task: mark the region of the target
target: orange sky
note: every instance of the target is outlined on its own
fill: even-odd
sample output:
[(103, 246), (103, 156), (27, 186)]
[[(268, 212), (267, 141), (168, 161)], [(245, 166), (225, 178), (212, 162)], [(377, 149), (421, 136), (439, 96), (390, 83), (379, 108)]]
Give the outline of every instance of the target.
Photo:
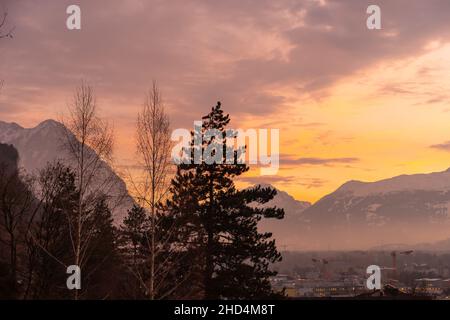
[(130, 165), (133, 161), (133, 134), (136, 115), (153, 78), (159, 82), (174, 127), (189, 128), (219, 100), (232, 117), (232, 128), (280, 128), (281, 169), (276, 177), (260, 177), (257, 170), (252, 170), (239, 185), (268, 182), (301, 200), (316, 201), (350, 179), (372, 181), (397, 175), (447, 170), (450, 164), (450, 98), (450, 23), (448, 16), (450, 5), (440, 1), (378, 1), (382, 11), (382, 31), (368, 31), (365, 25), (365, 9), (370, 1), (229, 1), (225, 4), (220, 1), (126, 1), (80, 1), (83, 17), (83, 29), (78, 32), (65, 30), (65, 9), (70, 1), (5, 1), (9, 14), (9, 24), (15, 26), (15, 39), (0, 41), (0, 78), (6, 82), (0, 97), (0, 120), (32, 126), (47, 118), (56, 118), (64, 111), (74, 89), (83, 79), (95, 87), (102, 114), (114, 123), (117, 137), (116, 158), (117, 165)]
[[(398, 175), (442, 171), (450, 167), (450, 147), (445, 151), (445, 146), (433, 148), (437, 141), (447, 142), (450, 132), (450, 110), (448, 102), (448, 93), (450, 89), (450, 44), (438, 44), (421, 55), (416, 57), (383, 62), (341, 80), (332, 87), (326, 98), (300, 100), (294, 104), (293, 110), (278, 115), (277, 120), (282, 129), (281, 154), (289, 154), (291, 158), (313, 158), (330, 159), (329, 164), (284, 164), (278, 175), (287, 179), (274, 184), (300, 199), (315, 201), (324, 195), (333, 191), (343, 183), (349, 180), (373, 181)], [(346, 163), (339, 163), (331, 160), (341, 158), (358, 158)], [(302, 118), (315, 125), (302, 126)], [(289, 88), (285, 88), (284, 94), (289, 95)], [(256, 169), (252, 174), (259, 175)]]

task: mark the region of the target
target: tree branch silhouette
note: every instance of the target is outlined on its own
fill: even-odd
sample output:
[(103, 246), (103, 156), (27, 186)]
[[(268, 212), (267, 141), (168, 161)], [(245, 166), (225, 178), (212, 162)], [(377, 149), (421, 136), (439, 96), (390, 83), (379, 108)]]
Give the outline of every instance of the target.
[(6, 12), (4, 12), (2, 17), (0, 21), (0, 39), (7, 38), (13, 38), (13, 32), (15, 28), (16, 27), (12, 27), (10, 28), (6, 31), (3, 30), (6, 29), (6, 25), (8, 13)]

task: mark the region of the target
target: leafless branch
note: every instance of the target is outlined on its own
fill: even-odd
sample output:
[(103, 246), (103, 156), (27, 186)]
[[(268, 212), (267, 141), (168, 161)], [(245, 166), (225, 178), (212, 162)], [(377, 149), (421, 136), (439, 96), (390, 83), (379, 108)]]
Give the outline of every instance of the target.
[(9, 28), (8, 30), (4, 32), (3, 29), (5, 29), (6, 25), (6, 22), (8, 14), (9, 13), (5, 12), (2, 17), (0, 21), (0, 39), (7, 38), (13, 38), (13, 32), (15, 28), (13, 27)]
[[(89, 245), (93, 232), (92, 227), (86, 226), (87, 214), (94, 204), (98, 196), (111, 188), (111, 178), (106, 171), (106, 163), (112, 160), (114, 137), (113, 130), (109, 123), (98, 117), (96, 101), (93, 88), (84, 83), (76, 90), (72, 103), (68, 106), (69, 116), (61, 120), (65, 127), (64, 134), (65, 138), (64, 146), (74, 164), (77, 178), (78, 196), (78, 211), (73, 222), (69, 220), (71, 234), (74, 250), (74, 264), (81, 267), (87, 258), (89, 250)], [(74, 299), (78, 299), (77, 292)]]

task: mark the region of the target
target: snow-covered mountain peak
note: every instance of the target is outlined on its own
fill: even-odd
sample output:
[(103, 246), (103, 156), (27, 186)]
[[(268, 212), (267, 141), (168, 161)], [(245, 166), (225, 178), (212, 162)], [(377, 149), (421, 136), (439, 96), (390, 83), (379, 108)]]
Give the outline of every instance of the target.
[[(32, 128), (24, 128), (14, 123), (0, 122), (0, 143), (13, 145), (17, 150), (19, 154), (19, 165), (28, 173), (35, 173), (46, 166), (49, 162), (62, 161), (69, 165), (73, 160), (64, 147), (64, 125), (52, 119), (44, 121)], [(110, 180), (109, 192), (112, 196), (113, 200), (120, 199), (124, 199), (123, 204), (118, 207), (119, 221), (126, 212), (134, 203), (131, 197), (128, 195), (125, 183), (117, 176), (109, 165), (105, 161), (99, 170), (99, 175), (111, 177)], [(111, 200), (111, 207), (116, 206)]]
[(338, 192), (350, 193), (356, 196), (360, 197), (377, 194), (383, 194), (395, 192), (414, 191), (450, 191), (450, 169), (445, 170), (447, 171), (428, 173), (430, 174), (423, 174), (401, 175), (395, 177), (372, 182), (350, 181), (343, 184), (337, 191)]
[(39, 124), (34, 128), (31, 129), (38, 129), (55, 128), (59, 128), (63, 126), (61, 123), (56, 121), (52, 119), (47, 119)]

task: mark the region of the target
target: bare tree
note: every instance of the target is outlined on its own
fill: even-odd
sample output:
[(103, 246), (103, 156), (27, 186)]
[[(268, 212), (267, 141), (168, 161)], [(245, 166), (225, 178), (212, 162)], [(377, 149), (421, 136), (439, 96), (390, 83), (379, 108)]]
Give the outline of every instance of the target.
[(155, 241), (156, 219), (156, 209), (157, 205), (162, 199), (167, 191), (167, 185), (166, 181), (170, 165), (170, 132), (169, 121), (165, 111), (160, 92), (155, 81), (146, 98), (142, 111), (138, 114), (137, 127), (137, 152), (143, 162), (144, 170), (144, 191), (142, 200), (150, 207), (151, 218), (150, 243), (150, 268), (149, 291), (150, 300), (155, 298), (155, 265), (156, 245)]
[(5, 38), (13, 38), (13, 33), (14, 29), (13, 27), (6, 29), (6, 25), (8, 13), (6, 12), (4, 12), (2, 17), (0, 19), (0, 39)]
[(27, 255), (24, 298), (46, 298), (62, 296), (58, 285), (66, 274), (58, 271), (68, 268), (64, 260), (71, 258), (67, 251), (67, 227), (66, 218), (69, 213), (74, 211), (74, 205), (77, 194), (75, 188), (75, 176), (69, 169), (59, 162), (48, 163), (46, 167), (40, 171), (36, 178), (36, 186), (33, 192), (39, 200), (39, 210), (29, 218), (25, 240)]
[[(18, 248), (20, 244), (23, 233), (23, 229), (27, 219), (31, 212), (34, 205), (34, 198), (31, 190), (29, 187), (32, 183), (29, 178), (21, 174), (19, 170), (11, 167), (2, 163), (0, 166), (0, 243), (7, 246), (9, 253), (9, 260), (10, 272), (9, 276), (11, 281), (13, 295), (18, 294), (17, 288), (19, 267), (18, 256)], [(1, 234), (5, 232), (6, 237), (2, 239)]]
[[(14, 37), (12, 36), (14, 28), (11, 28), (6, 31), (4, 31), (4, 30), (6, 26), (7, 12), (5, 12), (2, 17), (0, 21), (0, 39), (6, 38), (10, 38)], [(2, 79), (0, 82), (0, 94), (2, 90), (2, 89), (4, 85), (4, 81)]]
[(157, 204), (163, 199), (167, 192), (167, 178), (171, 167), (170, 158), (171, 147), (170, 132), (170, 125), (168, 117), (165, 110), (161, 94), (155, 81), (152, 87), (146, 97), (145, 102), (141, 111), (138, 115), (137, 122), (136, 136), (137, 152), (141, 166), (144, 170), (144, 178), (141, 190), (139, 194), (140, 198), (150, 207), (153, 215)]
[[(70, 234), (74, 256), (74, 264), (82, 268), (86, 261), (89, 248), (89, 242), (93, 234), (89, 228), (87, 223), (88, 211), (92, 211), (98, 197), (103, 196), (111, 181), (105, 169), (105, 162), (111, 162), (112, 158), (113, 144), (114, 139), (113, 130), (107, 122), (98, 117), (95, 96), (92, 87), (83, 83), (76, 91), (72, 103), (68, 106), (69, 114), (66, 118), (62, 120), (65, 130), (65, 141), (64, 145), (73, 163), (77, 179), (78, 199), (77, 213), (74, 219), (70, 219)], [(73, 298), (79, 298), (77, 289)]]
[(157, 209), (158, 205), (165, 196), (168, 189), (167, 179), (171, 167), (170, 158), (171, 147), (170, 132), (170, 124), (162, 99), (161, 94), (156, 82), (154, 82), (147, 95), (142, 109), (137, 118), (136, 140), (137, 152), (140, 165), (143, 171), (139, 182), (133, 181), (132, 185), (138, 201), (142, 207), (148, 209), (150, 216), (150, 232), (148, 241), (150, 257), (150, 270), (148, 288), (148, 294), (151, 299), (155, 299), (155, 279), (157, 271), (155, 263), (158, 252), (157, 244), (158, 240), (156, 235), (157, 225)]

